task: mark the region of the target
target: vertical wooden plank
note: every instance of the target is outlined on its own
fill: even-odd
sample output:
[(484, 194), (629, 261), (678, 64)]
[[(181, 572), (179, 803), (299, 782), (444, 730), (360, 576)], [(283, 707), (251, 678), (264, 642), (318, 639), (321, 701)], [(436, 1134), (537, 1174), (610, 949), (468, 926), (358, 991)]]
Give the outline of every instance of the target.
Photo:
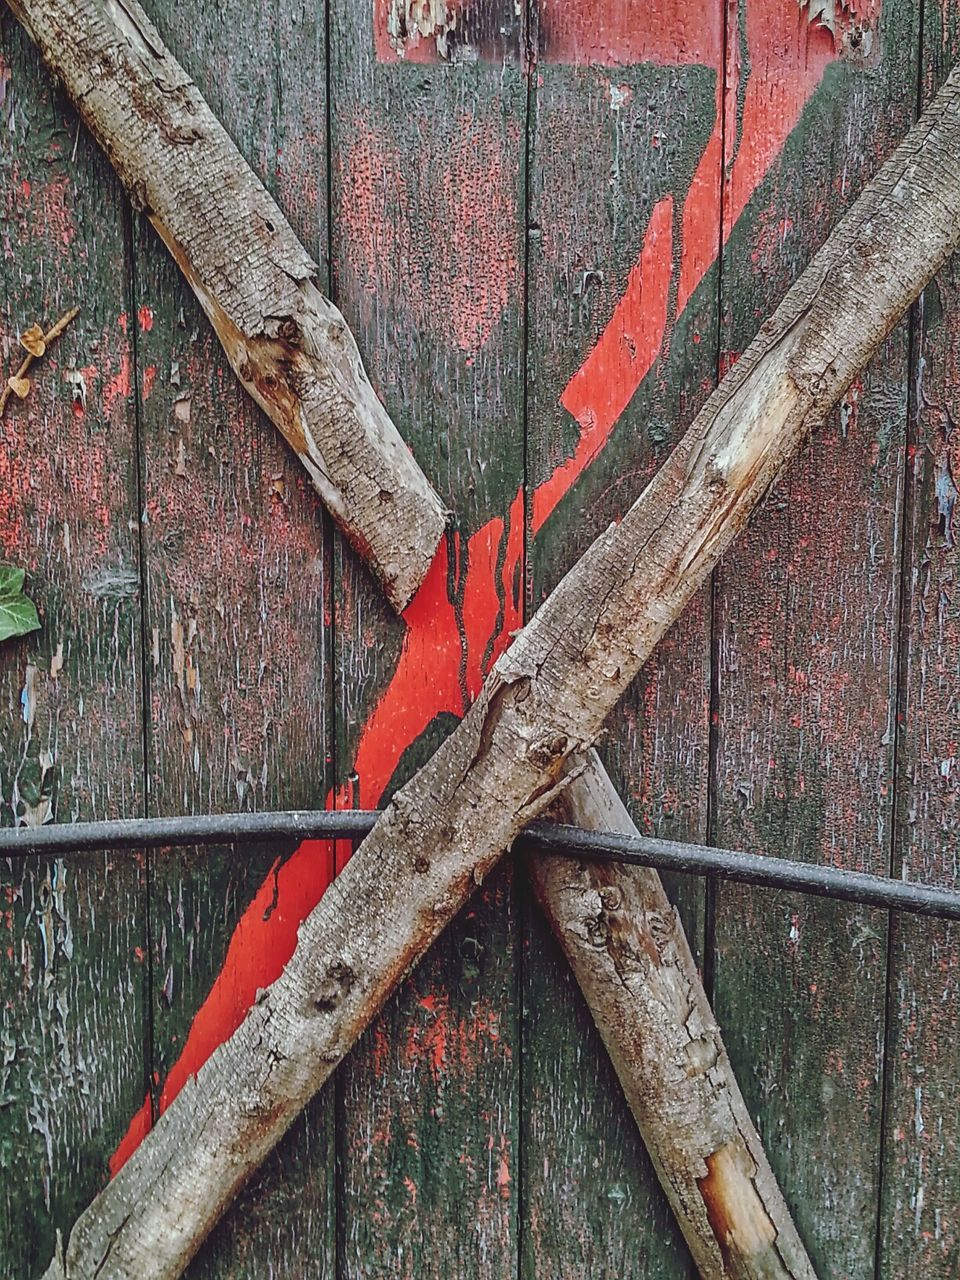
[[(958, 571), (956, 495), (960, 466), (956, 428), (960, 388), (960, 272), (950, 263), (926, 292), (915, 313), (910, 388), (901, 676), (896, 793), (894, 875), (956, 886), (960, 801), (958, 742), (960, 683), (960, 616), (956, 591)], [(895, 916), (891, 923), (887, 1091), (885, 1114), (881, 1248), (878, 1274), (890, 1279), (910, 1273), (932, 1280), (956, 1276), (960, 1267), (960, 1174), (960, 1091), (956, 1028), (960, 1017), (960, 932), (951, 924)], [(929, 100), (960, 53), (960, 7), (954, 3), (924, 7), (922, 97)]]
[[(637, 497), (714, 385), (717, 365), (717, 254), (720, 242), (723, 3), (696, 6), (659, 0), (641, 25), (627, 4), (542, 7), (531, 154), (530, 329), (530, 436), (533, 599), (538, 604), (596, 535)], [(590, 1016), (542, 919), (530, 917), (524, 959), (524, 1275), (659, 1277), (687, 1275), (691, 1264)], [(703, 593), (651, 662), (612, 721), (604, 754), (641, 829), (688, 839), (705, 838), (709, 731), (709, 593)], [(689, 881), (678, 896), (693, 945), (698, 948), (703, 929), (701, 888)]]
[[(892, 824), (891, 793), (907, 345), (906, 325), (900, 327), (777, 488), (717, 576), (718, 684), (713, 837), (716, 843), (883, 873), (889, 866)], [(742, 1088), (818, 1273), (846, 1277), (873, 1277), (878, 1208), (886, 933), (883, 913), (724, 885), (717, 887), (715, 911), (715, 1005)], [(839, 14), (834, 32), (794, 6), (747, 4), (744, 27), (731, 47), (728, 93), (742, 123), (728, 147), (724, 219), (733, 229), (724, 262), (722, 304), (725, 360), (733, 360), (913, 119), (917, 70), (917, 6), (886, 0), (883, 5), (855, 10), (867, 27), (858, 29), (849, 10)], [(769, 141), (787, 112), (800, 119), (769, 176), (750, 203), (744, 186), (756, 159), (750, 135)]]
[[(333, 258), (336, 299), (357, 335), (375, 385), (431, 480), (456, 516), (427, 581), (401, 623), (391, 618), (352, 557), (344, 552), (337, 592), (338, 804), (376, 805), (431, 752), (461, 714), (520, 614), (523, 458), (523, 177), (526, 89), (521, 58), (522, 21), (512, 0), (460, 8), (452, 32), (425, 7), (335, 0), (331, 8)], [(345, 1277), (414, 1276), (502, 1277), (516, 1271), (518, 1080), (515, 926), (511, 870), (499, 871), (384, 1011), (341, 1070), (340, 1274)]]
[[(129, 389), (131, 346), (126, 327), (130, 288), (124, 205), (109, 165), (87, 138), (63, 95), (56, 92), (24, 35), (7, 13), (0, 25), (0, 213), (3, 247), (3, 377), (19, 363), (18, 333), (36, 321), (46, 328), (75, 304), (83, 313), (48, 356), (34, 367), (34, 387), (26, 403), (11, 403), (0, 426), (0, 558), (25, 567), (44, 624), (40, 632), (0, 648), (0, 823), (25, 824), (138, 815), (143, 803), (136, 435)], [(142, 862), (107, 855), (72, 859), (9, 860), (0, 871), (3, 935), (0, 1005), (0, 1277), (16, 1280), (43, 1270), (54, 1252), (54, 1226), (71, 1222), (108, 1177), (107, 1159), (145, 1088), (145, 886)]]
[[(207, 322), (166, 252), (146, 226), (140, 226), (136, 244), (138, 388), (142, 406), (150, 701), (150, 809), (154, 813), (323, 807), (329, 783), (329, 540), (321, 507), (296, 458), (239, 387)], [(259, 986), (267, 986), (285, 962), (303, 907), (283, 875), (290, 849), (188, 851), (156, 857), (151, 870), (154, 1060), (160, 1109), (242, 1017)], [(158, 28), (320, 263), (326, 250), (325, 12), (323, 7), (298, 0), (274, 0), (255, 15), (248, 6), (192, 0), (181, 5), (148, 5)], [(215, 1232), (190, 1270), (195, 1277), (334, 1274), (333, 1095), (329, 1090), (317, 1099)], [(326, 875), (322, 852), (311, 871)]]

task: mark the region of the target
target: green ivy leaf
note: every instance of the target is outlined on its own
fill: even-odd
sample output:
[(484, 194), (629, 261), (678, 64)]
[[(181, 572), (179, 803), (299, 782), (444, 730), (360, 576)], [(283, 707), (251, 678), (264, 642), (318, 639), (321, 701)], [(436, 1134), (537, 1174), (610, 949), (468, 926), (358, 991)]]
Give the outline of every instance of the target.
[(19, 636), (38, 629), (40, 625), (35, 606), (23, 592), (25, 574), (23, 570), (7, 565), (0, 564), (0, 642), (12, 637)]

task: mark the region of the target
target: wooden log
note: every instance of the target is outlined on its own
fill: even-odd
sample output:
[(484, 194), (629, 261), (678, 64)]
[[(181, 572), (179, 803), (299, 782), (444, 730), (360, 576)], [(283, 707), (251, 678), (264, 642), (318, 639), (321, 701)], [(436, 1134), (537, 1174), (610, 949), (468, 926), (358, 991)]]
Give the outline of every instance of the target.
[[(142, 381), (138, 415), (144, 521), (141, 540), (146, 637), (158, 637), (147, 659), (150, 695), (146, 702), (150, 773), (146, 812), (157, 816), (204, 810), (322, 808), (333, 777), (327, 753), (331, 739), (331, 523), (322, 516), (303, 467), (232, 375), (224, 353), (170, 256), (142, 218), (132, 225), (135, 295), (130, 313), (150, 317), (137, 327), (137, 359)], [(325, 104), (315, 87), (325, 82), (324, 13), (312, 0), (280, 0), (252, 18), (246, 0), (141, 0), (145, 8), (213, 111), (286, 212), (299, 238), (322, 267), (317, 283), (327, 293)], [(161, 1111), (185, 1074), (203, 1034), (194, 1018), (211, 993), (251, 915), (259, 914), (262, 931), (254, 945), (263, 963), (283, 944), (283, 911), (272, 908), (282, 868), (277, 845), (253, 849), (240, 861), (221, 847), (148, 853), (153, 989), (149, 1071)], [(205, 1242), (191, 1269), (195, 1280), (261, 1280), (266, 1276), (331, 1275), (335, 1267), (335, 1100), (332, 1086), (320, 1092)], [(114, 1169), (138, 1137), (135, 1121), (113, 1158)], [(232, 1002), (244, 999), (235, 987), (219, 1006), (229, 1034)], [(314, 876), (327, 870), (323, 849), (310, 854)], [(388, 615), (391, 609), (368, 573), (368, 588)]]
[(39, 47), (46, 66), (61, 79), (89, 128), (107, 153), (136, 208), (145, 212), (199, 299), (243, 385), (289, 441), (343, 532), (362, 552), (398, 611), (407, 605), (433, 560), (447, 514), (371, 387), (352, 336), (340, 313), (317, 287), (318, 268), (183, 69), (166, 48), (152, 23), (134, 0), (15, 0), (10, 7)]
[(550, 805), (585, 765), (576, 762), (657, 642), (732, 542), (790, 457), (960, 241), (960, 72), (955, 70), (925, 116), (906, 138), (708, 402), (683, 440), (625, 517), (599, 537), (496, 664), (465, 719), (415, 777), (399, 791), (377, 825), (300, 929), (298, 947), (282, 975), (258, 1000), (234, 1035), (215, 1051), (120, 1172), (75, 1224), (65, 1256), (52, 1262), (49, 1277), (177, 1277), (223, 1209), (350, 1048), (384, 1000), (456, 913), (526, 823)]
[[(539, 900), (564, 949), (606, 1045), (661, 1182), (701, 1276), (767, 1280), (795, 1280), (815, 1276), (744, 1103), (679, 918), (654, 871), (539, 854), (528, 859), (529, 875)], [(595, 753), (590, 752), (581, 775), (561, 794), (556, 806), (560, 819), (590, 829), (638, 834), (635, 826)]]

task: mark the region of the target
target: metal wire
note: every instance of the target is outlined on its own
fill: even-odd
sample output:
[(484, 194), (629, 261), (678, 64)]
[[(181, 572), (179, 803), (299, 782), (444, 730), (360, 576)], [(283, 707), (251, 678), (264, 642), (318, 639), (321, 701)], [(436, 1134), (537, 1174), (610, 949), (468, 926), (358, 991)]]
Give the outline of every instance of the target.
[[(642, 836), (601, 833), (568, 826), (536, 822), (525, 830), (516, 847), (589, 860), (625, 863), (692, 875), (701, 875), (933, 917), (960, 920), (960, 891), (782, 859)], [(369, 833), (379, 816), (377, 812), (353, 810), (194, 815), (169, 818), (125, 820), (0, 829), (0, 856), (19, 858), (31, 855), (70, 856), (93, 851), (220, 845), (237, 846), (281, 840), (298, 842), (310, 839), (358, 839)]]

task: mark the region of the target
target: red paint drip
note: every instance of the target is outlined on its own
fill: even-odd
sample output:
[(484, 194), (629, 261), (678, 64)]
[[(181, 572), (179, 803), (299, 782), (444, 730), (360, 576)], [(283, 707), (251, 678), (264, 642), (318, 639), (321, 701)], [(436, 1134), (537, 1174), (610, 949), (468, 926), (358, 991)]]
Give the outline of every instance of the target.
[(130, 394), (130, 372), (131, 366), (129, 352), (124, 352), (121, 358), (119, 370), (105, 382), (101, 395), (102, 403), (105, 416), (110, 417), (118, 400), (128, 398)]
[[(467, 566), (459, 611), (447, 594), (449, 548), (443, 543), (422, 587), (403, 615), (407, 628), (396, 672), (363, 729), (354, 764), (358, 787), (344, 786), (327, 799), (332, 807), (376, 807), (405, 750), (441, 711), (460, 716), (464, 710), (463, 670), (468, 698), (474, 698), (490, 665), (506, 647), (521, 618), (523, 492), (512, 502), (507, 520), (493, 519), (467, 539)], [(672, 197), (665, 197), (655, 207), (625, 293), (599, 340), (566, 387), (560, 401), (582, 427), (576, 451), (532, 495), (532, 529), (535, 534), (605, 444), (614, 425), (658, 356), (667, 327), (669, 287), (673, 272)], [(335, 874), (333, 842), (306, 842), (277, 871), (270, 874), (235, 928), (222, 969), (194, 1020), (182, 1052), (165, 1080), (160, 1099), (161, 1111), (240, 1024), (259, 991), (275, 981), (294, 952), (299, 924), (316, 905)], [(810, 26), (792, 5), (751, 6), (748, 11), (748, 36), (753, 72), (746, 88), (741, 147), (731, 166), (724, 193), (727, 234), (772, 163), (835, 52), (830, 35)], [(716, 257), (716, 205), (719, 198), (719, 129), (713, 130), (684, 203), (678, 299), (682, 310)], [(138, 1112), (110, 1162), (111, 1174), (118, 1172), (150, 1128), (149, 1098)], [(112, 395), (129, 393), (129, 368), (110, 382)], [(381, 53), (379, 15), (385, 14), (385, 0), (377, 0), (377, 49)], [(685, 19), (701, 7), (675, 0)], [(735, 107), (736, 71), (729, 90)], [(459, 559), (462, 543), (452, 544)], [(675, 60), (659, 48), (664, 61)]]
[(142, 387), (142, 398), (144, 402), (149, 399), (154, 386), (155, 381), (158, 370), (156, 365), (150, 364), (145, 367), (143, 372)]

